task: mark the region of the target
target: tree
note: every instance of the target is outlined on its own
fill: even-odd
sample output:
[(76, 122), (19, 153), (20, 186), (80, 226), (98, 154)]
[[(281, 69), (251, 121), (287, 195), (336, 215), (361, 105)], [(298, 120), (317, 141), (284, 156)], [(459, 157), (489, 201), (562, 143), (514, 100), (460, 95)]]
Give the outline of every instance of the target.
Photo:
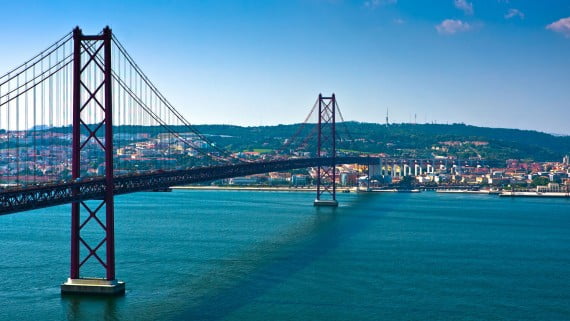
[(532, 187), (541, 186), (547, 185), (549, 183), (549, 179), (545, 177), (541, 176), (537, 176), (533, 178), (531, 184)]
[(416, 179), (414, 177), (410, 176), (404, 176), (401, 181), (398, 183), (399, 187), (409, 189), (413, 187), (416, 183)]

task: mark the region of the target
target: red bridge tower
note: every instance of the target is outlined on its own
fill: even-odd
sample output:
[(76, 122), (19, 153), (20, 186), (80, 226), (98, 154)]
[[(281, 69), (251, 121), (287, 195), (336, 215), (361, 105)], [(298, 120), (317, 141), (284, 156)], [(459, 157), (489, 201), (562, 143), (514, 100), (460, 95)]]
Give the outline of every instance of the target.
[(339, 205), (336, 199), (336, 136), (336, 114), (337, 104), (334, 92), (331, 97), (324, 97), (319, 93), (318, 110), (318, 128), (317, 157), (323, 158), (323, 162), (319, 163), (317, 174), (317, 194), (314, 203), (315, 206), (331, 206), (335, 207)]
[[(104, 160), (104, 176), (106, 188), (103, 198), (95, 201), (75, 201), (71, 207), (71, 260), (70, 277), (61, 287), (61, 293), (115, 295), (125, 293), (125, 283), (115, 279), (114, 208), (113, 151), (112, 96), (112, 67), (111, 63), (112, 30), (107, 26), (100, 35), (84, 35), (78, 27), (73, 30), (74, 46), (73, 75), (73, 100), (72, 111), (73, 115), (72, 134), (72, 179), (78, 182), (84, 179), (89, 161), (81, 159), (94, 149)], [(87, 268), (91, 274), (98, 265), (105, 270), (105, 278), (84, 278), (80, 272), (82, 268)], [(73, 191), (74, 195), (81, 193), (78, 186)], [(104, 213), (104, 220), (98, 217), (98, 213)]]

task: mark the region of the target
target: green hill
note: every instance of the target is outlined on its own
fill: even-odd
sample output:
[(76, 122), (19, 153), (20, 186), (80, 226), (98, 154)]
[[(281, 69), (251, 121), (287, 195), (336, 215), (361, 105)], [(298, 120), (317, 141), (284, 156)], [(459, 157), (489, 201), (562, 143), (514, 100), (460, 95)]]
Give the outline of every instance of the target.
[[(570, 136), (557, 136), (536, 131), (511, 129), (478, 127), (462, 124), (441, 125), (437, 124), (392, 124), (388, 126), (373, 123), (346, 122), (337, 124), (338, 148), (344, 150), (373, 153), (385, 153), (394, 156), (411, 157), (458, 156), (462, 158), (479, 157), (498, 160), (515, 159), (524, 159), (538, 161), (557, 161), (570, 152)], [(290, 145), (294, 147), (304, 145), (307, 151), (315, 151), (315, 124), (295, 124), (287, 125), (244, 127), (229, 125), (199, 125), (195, 127), (219, 145), (235, 151), (279, 149), (283, 146), (284, 141), (300, 131), (299, 135)], [(303, 140), (313, 132), (313, 139)]]

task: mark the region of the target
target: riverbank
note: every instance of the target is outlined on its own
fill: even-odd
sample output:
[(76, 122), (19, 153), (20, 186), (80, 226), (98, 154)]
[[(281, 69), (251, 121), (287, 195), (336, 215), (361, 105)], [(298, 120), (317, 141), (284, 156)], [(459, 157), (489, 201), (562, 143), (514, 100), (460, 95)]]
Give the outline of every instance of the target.
[(443, 189), (439, 189), (435, 191), (438, 193), (453, 193), (458, 194), (456, 193), (465, 194), (481, 194), (496, 195), (500, 194), (500, 191), (496, 190), (465, 190)]
[[(177, 190), (218, 190), (241, 191), (257, 191), (298, 192), (316, 192), (316, 187), (279, 187), (261, 186), (257, 187), (247, 186), (174, 186), (170, 189)], [(337, 188), (337, 192), (341, 193), (346, 191), (351, 192), (356, 192), (358, 188), (354, 187), (347, 188), (346, 186), (342, 188)]]
[(562, 192), (519, 192), (503, 191), (503, 192), (499, 194), (499, 196), (504, 197), (534, 197), (555, 198), (570, 198), (570, 193)]
[[(229, 191), (249, 191), (272, 192), (316, 192), (316, 187), (298, 187), (276, 186), (195, 186), (174, 186), (169, 189), (174, 190), (183, 190), (212, 191), (220, 190)], [(556, 198), (570, 198), (570, 193), (562, 193), (546, 192), (542, 193), (532, 192), (518, 192), (490, 190), (461, 190), (445, 189), (443, 190), (436, 190), (437, 193), (462, 194), (476, 194), (497, 195), (503, 197), (533, 197)], [(337, 187), (337, 193), (354, 193), (361, 192), (365, 193), (382, 192), (391, 192), (395, 193), (410, 192), (420, 192), (420, 190), (408, 190), (410, 191), (393, 189), (372, 189), (368, 191), (365, 189), (359, 189), (356, 187)]]

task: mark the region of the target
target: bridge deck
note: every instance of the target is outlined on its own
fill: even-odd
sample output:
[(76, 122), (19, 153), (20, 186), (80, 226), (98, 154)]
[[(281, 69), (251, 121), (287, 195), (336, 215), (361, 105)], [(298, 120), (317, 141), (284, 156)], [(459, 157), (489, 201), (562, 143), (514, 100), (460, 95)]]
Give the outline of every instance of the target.
[[(215, 166), (190, 169), (117, 176), (114, 178), (115, 190), (115, 195), (165, 188), (172, 186), (204, 182), (235, 177), (278, 171), (282, 171), (303, 168), (332, 165), (332, 158), (302, 158), (261, 162), (243, 163), (231, 165)], [(102, 198), (106, 188), (106, 184), (104, 178), (96, 178), (90, 181), (80, 182), (72, 182), (38, 186), (4, 191), (0, 193), (0, 215), (13, 213), (85, 200)], [(336, 158), (336, 164), (358, 164), (363, 165), (393, 162), (399, 163), (403, 160), (390, 159), (375, 157), (345, 156)], [(420, 160), (424, 162), (445, 162), (445, 160)]]
[[(332, 164), (332, 158), (302, 158), (295, 159), (261, 162), (244, 163), (232, 165), (217, 166), (161, 172), (157, 172), (134, 175), (123, 175), (114, 177), (115, 195), (124, 194), (163, 188), (178, 185), (182, 185), (255, 174), (319, 166), (324, 166)], [(104, 178), (95, 178), (95, 179), (83, 182), (72, 182), (38, 186), (5, 191), (0, 193), (0, 215), (13, 213), (85, 200), (103, 198), (106, 187)], [(363, 157), (337, 157), (336, 164), (367, 164), (379, 161), (379, 158)]]

